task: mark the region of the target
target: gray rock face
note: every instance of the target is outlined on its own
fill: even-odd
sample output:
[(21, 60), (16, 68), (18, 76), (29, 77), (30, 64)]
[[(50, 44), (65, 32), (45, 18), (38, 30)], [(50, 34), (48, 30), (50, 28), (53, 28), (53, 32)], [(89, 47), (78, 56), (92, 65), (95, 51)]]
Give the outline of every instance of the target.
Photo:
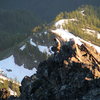
[[(25, 77), (22, 81), (22, 86), (20, 87), (21, 95), (19, 98), (13, 99), (8, 99), (11, 100), (99, 100), (100, 98), (100, 78), (96, 78), (93, 70), (95, 64), (87, 65), (87, 64), (77, 60), (76, 55), (77, 55), (75, 50), (71, 51), (74, 53), (68, 52), (73, 48), (67, 48), (65, 44), (61, 49), (60, 53), (57, 54), (47, 60), (40, 63), (37, 70), (37, 74), (30, 77)], [(92, 70), (89, 69), (91, 69), (92, 67)], [(72, 54), (69, 54), (70, 53)]]

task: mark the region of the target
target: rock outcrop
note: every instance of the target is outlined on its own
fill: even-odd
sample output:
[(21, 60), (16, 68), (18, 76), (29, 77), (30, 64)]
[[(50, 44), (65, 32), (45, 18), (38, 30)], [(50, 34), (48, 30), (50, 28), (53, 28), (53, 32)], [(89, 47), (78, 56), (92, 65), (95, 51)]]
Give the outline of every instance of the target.
[(2, 88), (1, 90), (0, 88), (0, 100), (5, 100), (9, 98), (10, 94), (10, 93), (6, 88)]
[[(26, 76), (22, 81), (21, 83), (22, 85), (20, 88), (21, 96), (18, 98), (14, 99), (15, 100), (100, 100), (100, 54), (96, 52), (94, 48), (84, 43), (80, 46), (74, 43), (74, 44), (67, 42), (61, 47), (60, 52), (55, 55), (51, 57), (47, 60), (40, 63), (37, 70), (37, 74), (30, 77)], [(13, 99), (10, 99), (9, 97), (9, 100), (13, 100)]]

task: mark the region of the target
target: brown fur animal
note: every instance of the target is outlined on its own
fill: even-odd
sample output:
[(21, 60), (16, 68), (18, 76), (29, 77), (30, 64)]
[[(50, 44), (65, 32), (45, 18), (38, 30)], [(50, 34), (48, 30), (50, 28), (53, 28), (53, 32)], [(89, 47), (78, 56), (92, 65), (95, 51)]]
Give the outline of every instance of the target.
[(60, 52), (61, 44), (59, 39), (55, 38), (54, 39), (55, 44), (54, 45), (51, 49), (55, 54)]

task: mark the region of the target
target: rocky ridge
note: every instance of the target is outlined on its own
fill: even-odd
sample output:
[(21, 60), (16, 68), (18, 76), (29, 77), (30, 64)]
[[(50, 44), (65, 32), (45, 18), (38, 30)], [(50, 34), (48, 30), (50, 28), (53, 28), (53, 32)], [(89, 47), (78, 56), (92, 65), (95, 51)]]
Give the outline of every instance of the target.
[(94, 48), (84, 42), (81, 46), (70, 41), (69, 41), (65, 43), (64, 43), (60, 50), (60, 52), (52, 56), (47, 60), (44, 61), (39, 64), (36, 74), (31, 76), (32, 77), (25, 76), (21, 83), (22, 85), (20, 88), (21, 95), (17, 98), (10, 98), (7, 100), (62, 100), (99, 100), (100, 98), (100, 59), (100, 55)]

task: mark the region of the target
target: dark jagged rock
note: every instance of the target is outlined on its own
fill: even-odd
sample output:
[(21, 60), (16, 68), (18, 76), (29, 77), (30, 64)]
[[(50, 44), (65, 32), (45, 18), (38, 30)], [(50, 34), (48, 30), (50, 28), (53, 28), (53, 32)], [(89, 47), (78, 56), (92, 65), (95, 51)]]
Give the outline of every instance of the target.
[[(63, 45), (61, 48), (60, 53), (57, 54), (45, 61), (40, 63), (37, 70), (37, 74), (30, 77), (25, 77), (22, 82), (22, 86), (20, 87), (21, 95), (19, 98), (13, 99), (16, 100), (99, 100), (100, 98), (100, 81), (99, 74), (96, 75), (98, 76), (94, 76), (97, 74), (94, 73), (96, 69), (99, 73), (97, 62), (98, 61), (92, 59), (94, 58), (85, 50), (84, 49), (84, 53), (82, 49), (79, 49), (82, 47), (77, 46), (77, 48), (74, 48), (74, 49), (67, 45)], [(88, 62), (84, 62), (84, 59), (87, 60), (88, 60)], [(79, 55), (79, 51), (81, 55)], [(85, 56), (82, 54), (86, 54)], [(91, 57), (91, 61), (90, 59)], [(83, 60), (81, 60), (82, 58)], [(94, 62), (96, 61), (96, 63)], [(89, 56), (86, 56), (87, 55)]]
[(9, 98), (10, 94), (8, 90), (6, 88), (2, 88), (0, 91), (0, 97), (1, 99), (0, 100), (5, 100)]

